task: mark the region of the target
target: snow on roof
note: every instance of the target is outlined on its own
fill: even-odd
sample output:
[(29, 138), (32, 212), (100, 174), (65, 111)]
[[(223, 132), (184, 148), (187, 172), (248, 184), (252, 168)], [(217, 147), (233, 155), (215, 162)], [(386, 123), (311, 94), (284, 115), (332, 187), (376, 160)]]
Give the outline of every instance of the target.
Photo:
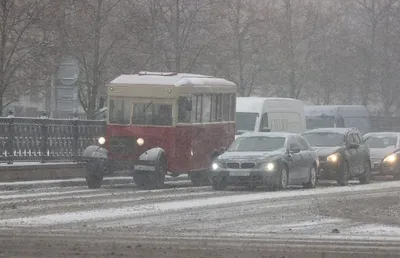
[(400, 132), (372, 132), (365, 134), (364, 137), (372, 136), (377, 137), (398, 137), (400, 136)]
[(312, 129), (305, 132), (304, 134), (313, 133), (335, 133), (344, 134), (348, 132), (348, 131), (355, 130), (357, 131), (359, 129), (348, 127), (350, 128), (342, 128), (337, 127), (333, 128), (322, 128)]
[(331, 116), (335, 116), (339, 114), (344, 117), (348, 116), (364, 114), (364, 115), (368, 115), (368, 111), (366, 107), (361, 105), (313, 105), (309, 106), (304, 106), (305, 116), (318, 116), (322, 115)]
[(145, 72), (141, 72), (138, 74), (123, 74), (119, 76), (110, 82), (110, 84), (119, 84), (142, 85), (147, 85), (170, 86), (180, 87), (203, 86), (218, 86), (237, 87), (234, 83), (224, 79), (205, 75), (184, 73), (165, 73)]
[(242, 134), (238, 137), (284, 137), (293, 136), (300, 135), (296, 133), (284, 132), (246, 132)]
[(277, 101), (282, 102), (286, 102), (289, 106), (289, 103), (293, 105), (294, 103), (299, 104), (303, 107), (303, 102), (297, 99), (287, 98), (278, 98), (272, 97), (268, 98), (260, 97), (237, 97), (236, 108), (237, 112), (262, 112), (263, 107), (266, 102), (275, 102)]

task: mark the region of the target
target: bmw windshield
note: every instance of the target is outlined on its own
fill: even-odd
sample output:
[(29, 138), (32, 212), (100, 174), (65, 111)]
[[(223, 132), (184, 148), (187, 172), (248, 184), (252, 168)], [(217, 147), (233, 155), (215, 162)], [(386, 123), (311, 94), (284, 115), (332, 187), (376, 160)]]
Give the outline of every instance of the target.
[(273, 151), (284, 148), (285, 141), (285, 137), (273, 137), (257, 136), (253, 136), (251, 137), (241, 137), (235, 140), (228, 150), (230, 152), (248, 152), (255, 151), (253, 152), (269, 151)]

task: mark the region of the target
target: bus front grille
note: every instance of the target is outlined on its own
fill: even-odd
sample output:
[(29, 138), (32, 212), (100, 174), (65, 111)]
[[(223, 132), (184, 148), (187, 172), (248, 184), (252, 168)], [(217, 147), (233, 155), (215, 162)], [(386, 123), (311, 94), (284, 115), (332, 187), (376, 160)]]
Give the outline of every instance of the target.
[(109, 141), (109, 150), (108, 150), (110, 154), (120, 156), (129, 156), (134, 155), (137, 140), (135, 136), (111, 136)]

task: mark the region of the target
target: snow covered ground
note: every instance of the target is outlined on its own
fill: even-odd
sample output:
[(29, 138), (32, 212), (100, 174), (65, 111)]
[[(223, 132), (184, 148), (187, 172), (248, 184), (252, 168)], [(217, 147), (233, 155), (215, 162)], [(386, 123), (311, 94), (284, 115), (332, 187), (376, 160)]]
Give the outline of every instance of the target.
[(48, 187), (38, 184), (37, 188), (0, 191), (0, 233), (8, 230), (37, 233), (50, 231), (57, 235), (70, 234), (74, 235), (91, 234), (113, 236), (117, 238), (122, 235), (137, 236), (193, 237), (210, 236), (222, 238), (227, 237), (247, 238), (252, 237), (264, 238), (268, 236), (305, 239), (311, 237), (326, 239), (383, 239), (400, 242), (400, 182), (375, 182), (368, 185), (351, 185), (344, 187), (339, 187), (329, 184), (310, 190), (294, 187), (286, 191), (268, 192), (260, 190), (251, 192), (236, 188), (218, 192), (212, 191), (211, 187), (192, 187), (190, 183), (169, 182), (165, 189), (147, 191), (136, 189), (133, 184), (115, 186), (110, 185), (94, 190), (88, 189), (84, 186)]

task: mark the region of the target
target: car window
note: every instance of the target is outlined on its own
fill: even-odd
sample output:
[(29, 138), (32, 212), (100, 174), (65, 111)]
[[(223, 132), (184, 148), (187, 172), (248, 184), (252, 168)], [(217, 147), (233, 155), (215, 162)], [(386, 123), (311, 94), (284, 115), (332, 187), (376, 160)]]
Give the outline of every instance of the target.
[(353, 135), (355, 136), (354, 137), (356, 141), (356, 143), (361, 144), (363, 144), (362, 136), (358, 133), (357, 133)]
[(289, 137), (287, 143), (287, 147), (288, 149), (297, 148), (301, 148), (301, 147), (297, 140), (293, 137)]
[(346, 140), (347, 138), (347, 142), (348, 144), (355, 143), (353, 136), (353, 135), (354, 134), (350, 133), (348, 134)]
[(361, 142), (356, 133), (352, 133), (350, 134), (352, 141), (352, 143), (359, 144), (361, 144)]
[(308, 144), (308, 145), (320, 147), (332, 147), (341, 146), (344, 142), (346, 140), (346, 135), (345, 134), (330, 132), (308, 132), (310, 133), (305, 133), (302, 138), (306, 140)]
[(264, 113), (262, 116), (260, 126), (260, 130), (264, 129), (265, 128), (269, 128), (268, 121), (268, 113)]
[(309, 150), (310, 148), (310, 146), (308, 144), (302, 137), (298, 136), (296, 138), (300, 146), (301, 150)]

